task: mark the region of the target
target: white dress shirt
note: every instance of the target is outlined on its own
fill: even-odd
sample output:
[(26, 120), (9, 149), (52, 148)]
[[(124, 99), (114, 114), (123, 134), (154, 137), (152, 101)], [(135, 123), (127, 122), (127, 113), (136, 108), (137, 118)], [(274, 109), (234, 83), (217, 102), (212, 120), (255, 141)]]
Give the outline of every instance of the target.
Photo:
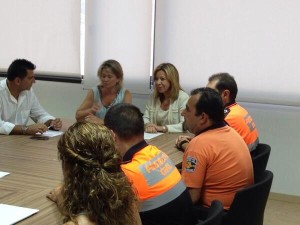
[(40, 104), (35, 94), (34, 93), (32, 87), (29, 91), (27, 90), (21, 92), (17, 100), (14, 96), (12, 96), (8, 88), (6, 83), (7, 79), (3, 79), (5, 80), (0, 81), (0, 134), (10, 134), (10, 133), (16, 125), (21, 125), (25, 126), (28, 122), (30, 117), (35, 123), (44, 123), (49, 120), (55, 118), (46, 112)]

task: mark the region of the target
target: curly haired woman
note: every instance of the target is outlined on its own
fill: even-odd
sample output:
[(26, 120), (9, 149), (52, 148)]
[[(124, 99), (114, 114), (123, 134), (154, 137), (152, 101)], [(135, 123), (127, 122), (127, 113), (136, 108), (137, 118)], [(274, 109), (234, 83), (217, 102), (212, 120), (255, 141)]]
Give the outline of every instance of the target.
[(62, 163), (64, 179), (64, 184), (50, 193), (49, 198), (57, 202), (59, 210), (65, 217), (64, 221), (66, 225), (122, 225), (141, 224), (136, 204), (136, 198), (132, 190), (131, 185), (122, 171), (120, 167), (121, 160), (120, 156), (115, 149), (114, 141), (110, 131), (104, 126), (86, 122), (78, 122), (73, 125), (63, 134), (58, 143), (58, 153)]

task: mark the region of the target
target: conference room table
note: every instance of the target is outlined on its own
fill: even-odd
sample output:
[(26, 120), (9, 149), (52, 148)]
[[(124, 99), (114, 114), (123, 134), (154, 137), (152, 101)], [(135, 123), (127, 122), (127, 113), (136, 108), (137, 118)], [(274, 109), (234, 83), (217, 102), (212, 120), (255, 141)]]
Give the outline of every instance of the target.
[[(56, 204), (45, 197), (51, 190), (62, 182), (62, 172), (61, 163), (58, 158), (57, 151), (57, 142), (61, 136), (52, 137), (47, 140), (35, 140), (25, 135), (0, 135), (0, 171), (9, 172), (10, 174), (0, 179), (0, 203), (36, 209), (40, 211), (16, 224), (20, 225), (29, 225), (44, 224), (54, 225), (62, 224), (62, 217), (57, 208)], [(182, 162), (183, 153), (176, 149), (174, 145), (176, 138), (180, 135), (177, 133), (167, 133), (146, 141), (149, 143), (156, 146), (167, 154), (177, 166)], [(0, 222), (1, 225), (1, 217)]]

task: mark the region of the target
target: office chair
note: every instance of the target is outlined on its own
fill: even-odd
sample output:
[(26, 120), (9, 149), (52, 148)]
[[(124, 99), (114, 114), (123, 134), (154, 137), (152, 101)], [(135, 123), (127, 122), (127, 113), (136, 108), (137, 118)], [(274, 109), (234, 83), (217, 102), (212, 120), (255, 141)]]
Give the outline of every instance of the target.
[(215, 201), (212, 201), (211, 205), (208, 211), (208, 214), (206, 219), (197, 223), (196, 225), (221, 225), (222, 218), (223, 214), (223, 207), (222, 203), (218, 200), (213, 200)]
[(273, 178), (273, 174), (271, 171), (265, 170), (259, 180), (254, 184), (248, 187), (238, 191), (235, 196), (229, 210), (225, 212), (223, 216), (222, 225), (263, 225), (264, 213), (265, 207), (267, 202), (271, 187)]
[(254, 151), (255, 151), (255, 155), (253, 156), (252, 157), (253, 167), (254, 173), (254, 177), (255, 181), (259, 180), (261, 176), (266, 169), (267, 165), (271, 150), (271, 148), (269, 145), (260, 143)]

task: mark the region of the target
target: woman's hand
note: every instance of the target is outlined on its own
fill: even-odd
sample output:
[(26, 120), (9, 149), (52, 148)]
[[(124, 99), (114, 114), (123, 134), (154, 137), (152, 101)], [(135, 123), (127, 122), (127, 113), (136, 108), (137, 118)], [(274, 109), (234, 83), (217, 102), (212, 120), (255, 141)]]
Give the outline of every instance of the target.
[(91, 114), (94, 115), (95, 115), (98, 110), (102, 107), (101, 101), (97, 102), (94, 101), (94, 95), (92, 90), (89, 90), (89, 91), (86, 97), (76, 112), (76, 120), (79, 121), (84, 121), (87, 116)]
[(100, 110), (102, 106), (101, 102), (97, 103), (93, 103), (92, 107), (89, 109), (89, 113), (87, 114), (91, 114), (95, 115), (97, 111), (99, 111)]
[(90, 114), (85, 117), (85, 121), (86, 121), (97, 124), (102, 125), (104, 124), (104, 121), (96, 116), (92, 114)]
[(145, 132), (150, 133), (156, 133), (160, 130), (158, 130), (158, 126), (157, 125), (152, 123), (149, 123), (145, 125)]
[(145, 132), (150, 133), (155, 133), (159, 132), (166, 133), (168, 131), (166, 126), (159, 126), (155, 124), (151, 123), (149, 123), (145, 125)]
[(62, 201), (62, 193), (63, 185), (60, 185), (58, 186), (52, 190), (50, 192), (46, 197), (50, 200), (57, 204), (61, 203)]

